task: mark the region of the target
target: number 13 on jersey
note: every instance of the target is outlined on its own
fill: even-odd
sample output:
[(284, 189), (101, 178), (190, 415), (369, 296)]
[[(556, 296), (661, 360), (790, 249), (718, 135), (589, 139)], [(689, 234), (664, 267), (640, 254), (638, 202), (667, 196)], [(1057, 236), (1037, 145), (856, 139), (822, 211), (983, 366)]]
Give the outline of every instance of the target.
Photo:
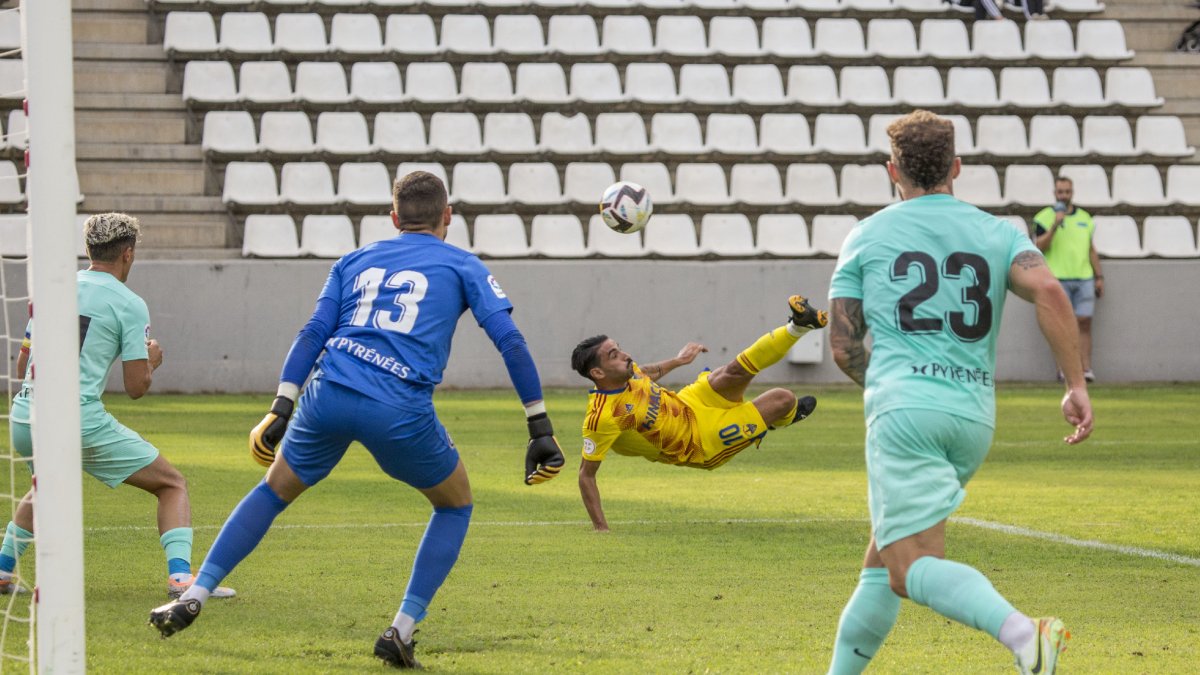
[[(428, 289), (428, 281), (425, 275), (413, 270), (403, 270), (390, 274), (384, 268), (372, 267), (359, 274), (354, 280), (354, 290), (360, 295), (350, 325), (359, 326), (371, 325), (377, 328), (406, 334), (412, 331), (419, 313), (418, 303), (424, 298)], [(382, 289), (385, 307), (378, 309), (374, 307)], [(390, 295), (393, 302), (388, 306), (385, 300)]]

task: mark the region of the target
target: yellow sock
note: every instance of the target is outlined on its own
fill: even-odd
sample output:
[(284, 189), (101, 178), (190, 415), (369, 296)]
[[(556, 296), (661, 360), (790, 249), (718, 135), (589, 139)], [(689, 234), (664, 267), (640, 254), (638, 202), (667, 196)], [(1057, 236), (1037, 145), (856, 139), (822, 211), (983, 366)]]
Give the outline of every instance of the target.
[(799, 336), (793, 335), (787, 326), (782, 326), (762, 336), (752, 345), (737, 356), (738, 363), (750, 373), (755, 374), (781, 360), (798, 340)]

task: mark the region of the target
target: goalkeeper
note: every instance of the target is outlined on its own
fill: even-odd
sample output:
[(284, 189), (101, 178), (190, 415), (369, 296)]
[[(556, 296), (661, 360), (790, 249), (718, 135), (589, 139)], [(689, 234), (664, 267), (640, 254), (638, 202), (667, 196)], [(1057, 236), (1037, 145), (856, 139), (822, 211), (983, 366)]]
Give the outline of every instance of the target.
[(604, 334), (583, 340), (572, 352), (572, 369), (594, 382), (583, 426), (583, 458), (578, 479), (582, 500), (596, 531), (608, 531), (595, 476), (609, 449), (621, 455), (640, 456), (651, 461), (711, 470), (720, 466), (747, 447), (760, 444), (767, 431), (803, 420), (815, 410), (816, 400), (810, 396), (799, 398), (788, 389), (774, 388), (747, 402), (743, 393), (758, 372), (782, 359), (793, 345), (809, 330), (826, 326), (827, 312), (814, 310), (802, 295), (789, 298), (790, 322), (766, 334), (730, 362), (714, 371), (702, 371), (693, 383), (676, 393), (654, 382), (676, 368), (692, 363), (706, 348), (694, 342), (684, 346), (675, 358), (640, 367), (615, 341)]
[(476, 256), (443, 242), (451, 216), (446, 189), (438, 177), (418, 170), (396, 181), (393, 188), (393, 222), (401, 234), (347, 254), (333, 265), (313, 315), (296, 338), (285, 361), (278, 391), (270, 413), (250, 434), (251, 453), (256, 461), (269, 467), (265, 479), (247, 495), (229, 516), (202, 566), (195, 585), (177, 601), (152, 610), (149, 621), (166, 637), (189, 626), (198, 615), (210, 591), (254, 549), (276, 518), (300, 494), (326, 477), (354, 440), (362, 443), (385, 473), (420, 490), (434, 509), (419, 547), (403, 601), (393, 623), (375, 642), (374, 654), (397, 668), (417, 668), (411, 636), (458, 557), (472, 513), (472, 497), (466, 469), (436, 414), (431, 397), (446, 365), (457, 320), (468, 308), (499, 350), (525, 409), (530, 437), (523, 476), (526, 485), (553, 479), (565, 463), (543, 404), (539, 376), (523, 337), (510, 317), (512, 306), (503, 290)]

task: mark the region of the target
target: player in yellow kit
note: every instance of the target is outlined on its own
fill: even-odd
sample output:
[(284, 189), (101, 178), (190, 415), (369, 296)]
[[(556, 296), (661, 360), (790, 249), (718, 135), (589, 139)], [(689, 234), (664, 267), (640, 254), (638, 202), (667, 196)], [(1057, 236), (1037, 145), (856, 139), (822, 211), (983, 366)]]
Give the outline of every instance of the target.
[(606, 334), (588, 338), (575, 347), (571, 367), (594, 383), (583, 427), (583, 460), (579, 475), (580, 493), (595, 530), (608, 531), (595, 478), (603, 459), (609, 451), (663, 463), (713, 470), (750, 445), (758, 445), (769, 429), (786, 426), (805, 418), (815, 410), (816, 400), (810, 396), (799, 398), (788, 389), (774, 388), (747, 402), (743, 393), (758, 372), (782, 359), (793, 345), (809, 330), (827, 325), (827, 312), (814, 310), (803, 296), (789, 297), (790, 322), (766, 334), (729, 363), (713, 371), (701, 372), (695, 381), (676, 393), (655, 382), (676, 368), (692, 363), (707, 348), (697, 343), (687, 343), (674, 358), (641, 367)]

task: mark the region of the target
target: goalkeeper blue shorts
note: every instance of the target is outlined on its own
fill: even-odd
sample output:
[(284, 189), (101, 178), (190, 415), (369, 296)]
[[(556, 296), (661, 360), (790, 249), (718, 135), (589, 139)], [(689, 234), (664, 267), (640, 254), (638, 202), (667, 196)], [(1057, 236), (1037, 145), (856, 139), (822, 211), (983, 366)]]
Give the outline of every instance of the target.
[(310, 381), (300, 398), (297, 411), (290, 423), (281, 444), (283, 457), (303, 483), (311, 487), (327, 476), (342, 458), (351, 442), (358, 441), (368, 450), (385, 474), (419, 489), (433, 488), (450, 476), (460, 460), (457, 450), (431, 407), (426, 412), (412, 412), (382, 403), (355, 390), (317, 376)]
[(889, 410), (876, 416), (868, 426), (866, 436), (866, 461), (868, 474), (869, 504), (873, 533), (877, 548), (882, 549), (900, 539), (925, 531), (951, 515), (965, 499), (964, 487), (981, 465), (991, 445), (993, 429), (986, 424), (941, 411), (909, 408)]

